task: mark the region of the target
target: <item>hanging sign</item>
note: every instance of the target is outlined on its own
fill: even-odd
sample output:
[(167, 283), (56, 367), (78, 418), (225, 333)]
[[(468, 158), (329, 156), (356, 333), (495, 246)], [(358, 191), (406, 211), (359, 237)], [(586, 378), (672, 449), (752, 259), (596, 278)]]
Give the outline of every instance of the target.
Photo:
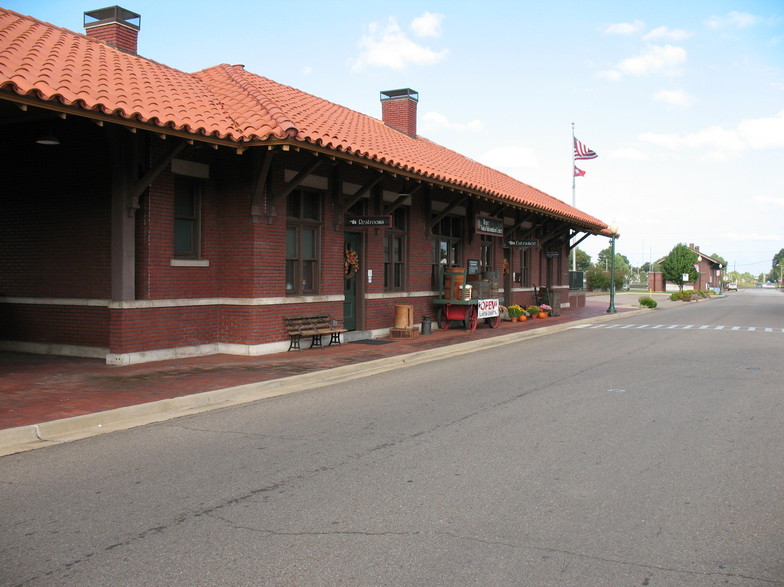
[(538, 240), (508, 240), (507, 243), (508, 246), (519, 247), (533, 247), (538, 246)]
[(392, 228), (392, 219), (391, 215), (384, 215), (382, 216), (356, 216), (346, 217), (345, 224), (352, 227), (375, 227)]
[(560, 257), (560, 252), (558, 251), (547, 251), (546, 253), (546, 257), (551, 259)]
[(476, 216), (476, 233), (495, 236), (503, 236), (503, 220), (499, 218)]

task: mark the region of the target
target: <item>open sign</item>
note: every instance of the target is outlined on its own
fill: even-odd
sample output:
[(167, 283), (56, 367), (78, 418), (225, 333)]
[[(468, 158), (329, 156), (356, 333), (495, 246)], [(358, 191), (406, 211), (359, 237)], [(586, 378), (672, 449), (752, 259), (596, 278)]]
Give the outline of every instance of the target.
[(480, 299), (478, 302), (478, 319), (500, 316), (500, 304), (498, 299)]

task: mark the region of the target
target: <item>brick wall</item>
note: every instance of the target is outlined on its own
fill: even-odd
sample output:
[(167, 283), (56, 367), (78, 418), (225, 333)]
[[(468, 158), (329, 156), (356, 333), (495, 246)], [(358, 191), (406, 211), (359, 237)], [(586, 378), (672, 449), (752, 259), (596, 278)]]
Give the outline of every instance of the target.
[[(7, 168), (3, 214), (0, 220), (0, 297), (68, 298), (71, 304), (0, 303), (0, 329), (4, 340), (106, 347), (117, 354), (221, 343), (255, 345), (285, 340), (282, 315), (319, 310), (342, 319), (342, 300), (278, 305), (176, 304), (172, 307), (108, 308), (100, 302), (111, 298), (111, 180), (105, 129), (89, 122), (70, 119), (53, 130), (62, 139), (60, 147), (41, 147), (30, 138), (44, 126), (9, 125), (9, 140), (0, 144), (0, 153)], [(173, 202), (174, 174), (166, 169), (140, 198), (136, 219), (136, 299), (142, 301), (225, 298), (285, 298), (285, 200), (279, 202), (269, 224), (262, 201), (262, 216), (255, 224), (251, 218), (252, 157), (229, 150), (191, 146), (177, 157), (210, 166), (210, 177), (202, 183), (202, 258), (209, 261), (209, 267), (173, 267)], [(425, 315), (436, 318), (431, 296), (411, 297), (384, 294), (384, 229), (362, 230), (362, 293), (385, 296), (365, 301), (357, 327), (362, 331), (394, 326), (395, 304), (413, 305), (415, 323)], [(411, 199), (407, 242), (406, 291), (431, 292), (432, 238), (425, 234), (429, 196), (425, 188)], [(338, 297), (344, 292), (343, 249), (345, 227), (335, 227), (335, 199), (330, 191), (323, 200), (319, 294)], [(293, 152), (277, 154), (271, 170), (273, 193), (285, 185), (284, 169), (300, 169), (313, 160), (309, 155)], [(155, 137), (145, 137), (150, 150), (145, 159), (150, 166), (172, 145)], [(475, 235), (464, 240), (463, 260), (480, 258), (481, 239)], [(343, 180), (362, 186), (369, 171), (356, 166), (344, 169)], [(378, 191), (367, 200), (368, 214), (377, 215), (385, 211)], [(497, 238), (494, 259), (499, 273), (503, 257), (503, 239)], [(400, 179), (385, 178), (379, 189), (399, 190)], [(517, 292), (513, 301), (523, 304), (530, 303), (531, 292)], [(531, 281), (541, 284), (540, 265), (533, 262)], [(475, 212), (490, 213), (490, 203), (475, 203)], [(373, 270), (373, 283), (367, 283), (367, 270)], [(520, 257), (512, 255), (513, 271)], [(325, 177), (331, 169), (318, 170)], [(466, 236), (472, 232), (466, 221)]]

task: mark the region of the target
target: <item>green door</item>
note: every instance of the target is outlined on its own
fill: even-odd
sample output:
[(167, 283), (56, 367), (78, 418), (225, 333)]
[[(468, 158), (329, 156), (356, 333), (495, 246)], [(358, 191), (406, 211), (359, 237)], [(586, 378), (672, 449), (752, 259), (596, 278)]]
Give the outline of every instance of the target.
[[(344, 276), (344, 298), (343, 321), (345, 329), (352, 331), (357, 329), (357, 304), (359, 281), (362, 275), (361, 262), (360, 256), (360, 268), (358, 272), (351, 271)], [(344, 250), (360, 251), (360, 235), (357, 233), (347, 233), (344, 233)]]

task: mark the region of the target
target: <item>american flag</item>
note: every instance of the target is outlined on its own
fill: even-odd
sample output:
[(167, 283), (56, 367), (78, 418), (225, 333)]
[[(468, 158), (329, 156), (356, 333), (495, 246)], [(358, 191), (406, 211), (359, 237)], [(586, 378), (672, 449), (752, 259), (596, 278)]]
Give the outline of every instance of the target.
[(578, 140), (574, 137), (574, 156), (575, 160), (582, 160), (593, 159), (598, 157), (597, 153), (592, 150), (583, 144)]

